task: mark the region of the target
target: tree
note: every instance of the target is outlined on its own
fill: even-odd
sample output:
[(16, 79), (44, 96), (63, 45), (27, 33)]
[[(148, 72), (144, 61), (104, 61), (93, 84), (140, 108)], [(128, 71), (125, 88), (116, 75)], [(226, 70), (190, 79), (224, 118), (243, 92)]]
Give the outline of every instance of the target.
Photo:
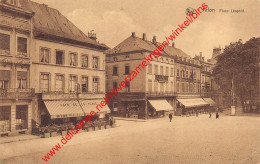
[(239, 97), (244, 111), (246, 111), (245, 104), (249, 104), (251, 111), (253, 103), (259, 107), (259, 78), (259, 64), (260, 55), (259, 57), (260, 45), (260, 38), (252, 38), (244, 44), (242, 43), (242, 39), (234, 43), (230, 43), (230, 45), (225, 47), (223, 53), (218, 56), (216, 66), (213, 71), (213, 75), (215, 80), (220, 86), (223, 91), (231, 91), (232, 79), (234, 75), (234, 87), (236, 96)]

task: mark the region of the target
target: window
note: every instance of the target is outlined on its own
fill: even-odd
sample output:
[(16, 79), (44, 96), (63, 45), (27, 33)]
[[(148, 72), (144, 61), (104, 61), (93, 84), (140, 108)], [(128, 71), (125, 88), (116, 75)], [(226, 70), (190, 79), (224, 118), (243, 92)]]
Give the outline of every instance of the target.
[(189, 85), (190, 84), (186, 83), (186, 88), (185, 86), (186, 92), (189, 92)]
[(6, 70), (0, 70), (0, 87), (1, 89), (8, 88), (9, 87), (10, 75), (10, 71)]
[(69, 56), (69, 62), (71, 63), (68, 63), (72, 66), (77, 66), (77, 54), (75, 53), (70, 53)]
[(88, 66), (88, 56), (86, 55), (82, 55), (82, 65), (80, 66), (85, 67), (87, 68)]
[(76, 89), (77, 81), (77, 77), (74, 75), (70, 75), (69, 80), (69, 91), (72, 92), (76, 92), (76, 91), (77, 87)]
[(177, 69), (177, 77), (179, 77), (179, 69)]
[(129, 60), (130, 59), (129, 55), (126, 55), (126, 60)]
[(124, 88), (126, 88), (126, 92), (130, 92), (130, 83), (128, 83), (130, 82), (126, 83), (126, 87)]
[(130, 67), (131, 66), (127, 65), (125, 67), (125, 74), (128, 75), (130, 74)]
[(28, 119), (28, 106), (26, 105), (17, 105), (16, 108), (16, 130), (18, 130), (27, 129)]
[(18, 71), (17, 74), (17, 88), (24, 89), (22, 88), (27, 88), (27, 72), (23, 71)]
[(166, 67), (166, 76), (169, 76), (169, 67)]
[(49, 61), (50, 55), (50, 49), (48, 48), (41, 48), (40, 51), (40, 62), (43, 63), (49, 63), (50, 59)]
[(50, 87), (49, 82), (50, 75), (46, 73), (42, 73), (41, 76), (40, 86), (41, 88), (41, 92), (49, 92), (49, 85)]
[(93, 58), (93, 68), (94, 68), (98, 69), (99, 67), (99, 58), (95, 56)]
[(152, 74), (152, 64), (148, 64), (148, 74)]
[(0, 132), (4, 132), (12, 130), (11, 129), (10, 122), (11, 124), (11, 106), (0, 106)]
[(166, 59), (166, 63), (169, 63), (169, 59)]
[(196, 79), (196, 72), (193, 72), (193, 79)]
[(98, 93), (99, 91), (99, 78), (95, 77), (93, 77), (93, 91), (94, 93)]
[(179, 85), (181, 84), (177, 83), (176, 86), (176, 90), (178, 94), (180, 91), (180, 86)]
[(154, 92), (158, 92), (158, 83), (155, 79), (154, 84)]
[(182, 84), (182, 88), (181, 92), (184, 93), (185, 91), (185, 87), (183, 82)]
[(192, 93), (193, 91), (193, 84), (190, 84), (189, 88), (189, 92)]
[(185, 78), (185, 71), (183, 70), (182, 69), (181, 74), (182, 78)]
[(160, 75), (164, 75), (164, 71), (163, 66), (160, 66)]
[(118, 75), (118, 67), (117, 66), (113, 66), (113, 75)]
[(158, 65), (154, 65), (154, 74), (157, 75), (158, 75)]
[(113, 109), (114, 111), (118, 111), (118, 104), (119, 103), (115, 102), (113, 104)]
[(27, 53), (27, 38), (19, 37), (18, 36), (17, 47), (17, 51), (19, 52), (24, 54), (22, 55), (28, 56), (26, 55)]
[(113, 61), (117, 62), (115, 61), (118, 61), (116, 56), (115, 58), (114, 56)]
[(118, 83), (117, 82), (113, 82), (113, 88), (117, 87), (118, 85)]
[(82, 88), (82, 93), (88, 92), (88, 77), (84, 77), (83, 75), (82, 79), (81, 90)]
[(63, 85), (64, 81), (64, 76), (62, 75), (56, 75), (55, 82), (55, 91), (59, 92), (63, 92), (64, 91), (63, 87), (64, 89), (64, 83)]
[(175, 83), (171, 82), (171, 92), (175, 91), (174, 90), (174, 84)]
[(64, 64), (64, 51), (56, 51), (56, 64), (60, 64), (60, 65)]
[(3, 50), (10, 51), (10, 35), (0, 33), (0, 50)]
[(161, 58), (161, 62), (165, 61), (164, 60), (162, 56)]
[(151, 92), (152, 92), (152, 80), (150, 79), (148, 79), (148, 91)]
[(190, 78), (193, 79), (193, 72), (190, 72)]
[(174, 76), (174, 72), (173, 68), (170, 68), (170, 76), (173, 77)]
[(188, 71), (186, 71), (186, 78), (188, 78)]
[(197, 88), (198, 93), (200, 93), (200, 83), (199, 85), (198, 83)]

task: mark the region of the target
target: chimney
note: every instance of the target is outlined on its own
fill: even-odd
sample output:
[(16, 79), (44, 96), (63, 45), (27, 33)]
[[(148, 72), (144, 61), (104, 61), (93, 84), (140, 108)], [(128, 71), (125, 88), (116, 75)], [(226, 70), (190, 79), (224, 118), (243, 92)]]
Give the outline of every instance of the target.
[(200, 56), (199, 60), (202, 61), (202, 52), (200, 52)]
[(153, 36), (153, 38), (152, 43), (155, 44), (156, 44), (156, 36)]
[(173, 42), (172, 42), (172, 47), (176, 48), (175, 47), (175, 43)]
[(143, 40), (147, 40), (146, 35), (146, 33), (143, 33)]
[(132, 32), (132, 37), (135, 37), (135, 32)]

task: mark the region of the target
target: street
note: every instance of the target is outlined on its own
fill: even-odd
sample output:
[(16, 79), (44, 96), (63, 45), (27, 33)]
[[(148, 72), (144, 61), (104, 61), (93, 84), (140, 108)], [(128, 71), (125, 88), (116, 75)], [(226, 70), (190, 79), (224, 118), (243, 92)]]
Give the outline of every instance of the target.
[[(128, 163), (204, 163), (222, 164), (225, 163), (232, 164), (243, 163), (248, 164), (254, 163), (258, 164), (260, 161), (260, 117), (252, 117), (224, 116), (220, 115), (220, 119), (216, 119), (214, 114), (210, 120), (207, 114), (203, 114), (198, 117), (194, 116), (188, 117), (173, 117), (171, 124), (167, 118), (151, 120), (144, 122), (117, 120), (118, 127), (110, 129), (93, 132), (86, 132), (80, 133), (75, 136), (47, 162), (50, 163), (89, 163), (94, 164), (109, 163), (113, 164)], [(42, 138), (31, 140), (10, 143), (0, 144), (0, 163), (5, 164), (22, 163), (26, 164), (37, 163), (46, 163), (42, 159), (51, 148), (60, 141), (61, 136), (47, 139)]]

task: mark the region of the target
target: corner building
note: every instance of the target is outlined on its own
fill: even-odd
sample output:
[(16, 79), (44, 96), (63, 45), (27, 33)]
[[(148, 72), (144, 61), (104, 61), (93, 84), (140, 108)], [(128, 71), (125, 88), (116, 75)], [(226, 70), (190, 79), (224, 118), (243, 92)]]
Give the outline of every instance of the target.
[[(173, 45), (171, 46), (166, 46), (160, 57), (157, 57), (148, 64), (147, 68), (143, 69), (121, 92), (120, 90), (118, 95), (112, 99), (109, 105), (113, 115), (123, 117), (138, 118), (143, 119), (161, 117), (168, 115), (169, 112), (173, 112), (176, 114), (181, 113), (176, 105), (177, 103), (177, 99), (180, 95), (180, 93), (184, 93), (187, 99), (187, 93), (190, 93), (188, 88), (187, 92), (177, 91), (176, 88), (180, 89), (176, 85), (176, 78), (178, 82), (177, 76), (180, 76), (182, 70), (178, 67), (184, 67), (186, 72), (189, 66), (189, 73), (197, 72), (199, 79), (200, 75), (200, 66), (193, 63), (189, 63), (187, 58), (187, 64), (180, 59), (190, 57), (181, 50), (177, 48)], [(107, 51), (106, 67), (107, 77), (107, 93), (113, 88), (123, 81), (134, 69), (141, 64), (145, 57), (149, 56), (157, 48), (160, 43), (156, 41), (156, 37), (154, 36), (152, 41), (148, 41), (145, 33), (141, 39), (134, 34), (133, 32), (132, 35), (121, 43), (111, 50)], [(196, 96), (200, 98), (200, 82), (194, 82), (199, 86), (197, 90)], [(186, 84), (191, 84), (188, 80)], [(194, 90), (192, 86), (192, 95)], [(189, 79), (190, 75), (188, 75), (187, 79)], [(179, 62), (177, 65), (175, 61)], [(193, 69), (191, 67), (195, 65)]]
[[(65, 122), (76, 122), (93, 110), (96, 110), (96, 106), (103, 98), (105, 94), (105, 58), (104, 51), (108, 49), (107, 46), (98, 42), (95, 33), (90, 33), (86, 35), (57, 10), (49, 7), (44, 4), (40, 4), (27, 0), (5, 0), (0, 3), (1, 10), (0, 33), (0, 116), (0, 135), (11, 135), (21, 133), (31, 133), (32, 129), (52, 123), (59, 124)], [(109, 108), (105, 108), (99, 115), (103, 118), (105, 113), (109, 112)]]

